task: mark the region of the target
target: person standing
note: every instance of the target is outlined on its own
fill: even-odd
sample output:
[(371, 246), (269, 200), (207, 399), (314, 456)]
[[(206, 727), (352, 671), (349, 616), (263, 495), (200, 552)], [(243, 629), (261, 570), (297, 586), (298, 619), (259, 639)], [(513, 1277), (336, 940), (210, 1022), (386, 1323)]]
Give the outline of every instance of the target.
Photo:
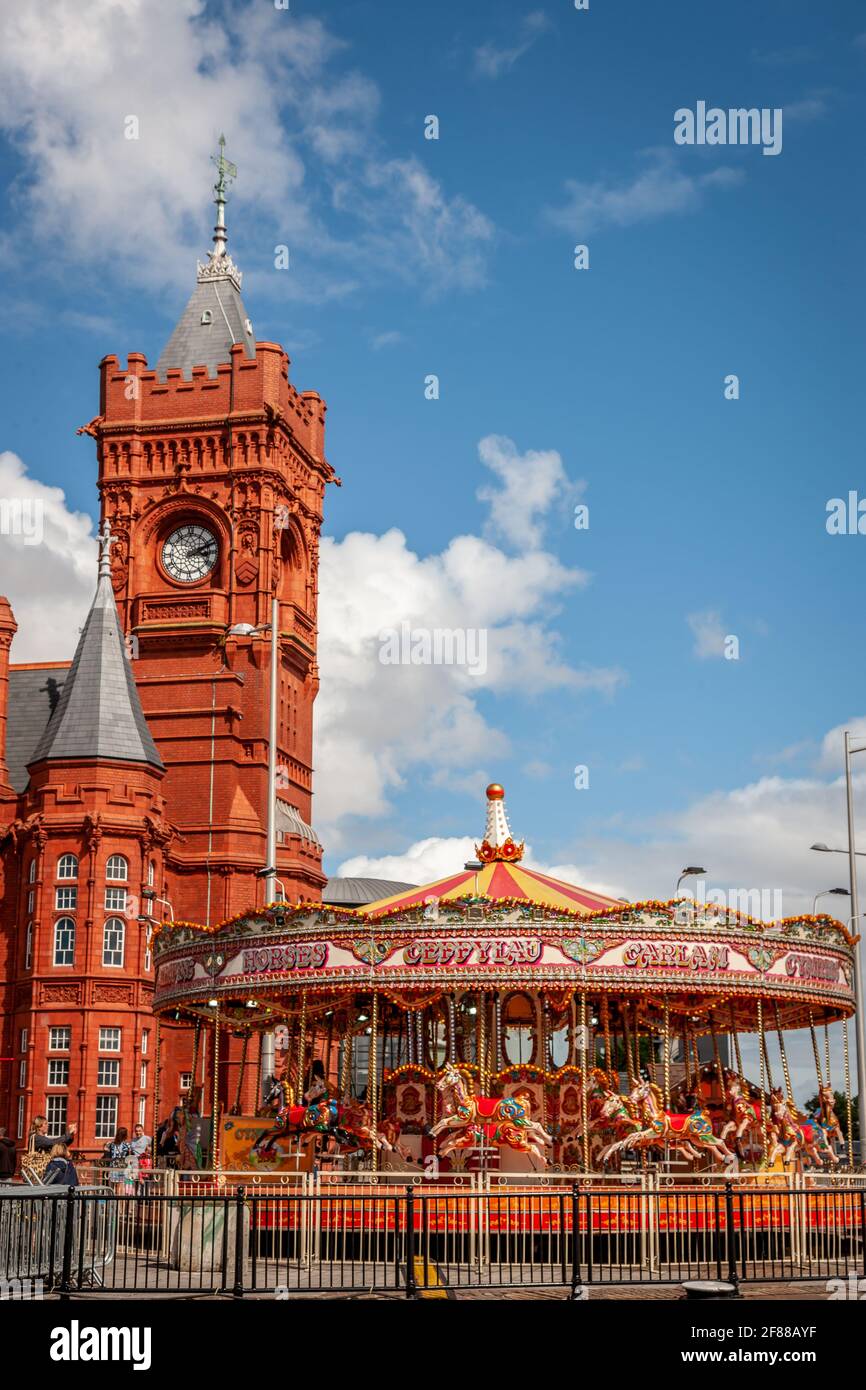
[(57, 1142), (68, 1145), (72, 1143), (77, 1127), (74, 1122), (66, 1133), (53, 1136), (48, 1135), (48, 1121), (44, 1115), (35, 1115), (32, 1121), (27, 1146), (27, 1167), (33, 1177), (42, 1180), (50, 1159), (51, 1150)]
[(17, 1166), (17, 1158), (15, 1141), (7, 1137), (7, 1131), (5, 1127), (0, 1127), (0, 1183), (7, 1183), (14, 1177)]
[(109, 1170), (107, 1179), (109, 1183), (114, 1184), (117, 1191), (122, 1191), (130, 1182), (130, 1163), (131, 1147), (128, 1137), (128, 1131), (126, 1127), (118, 1127), (113, 1140), (106, 1144), (104, 1151), (104, 1163)]
[(130, 1145), (131, 1154), (130, 1164), (137, 1179), (145, 1179), (150, 1172), (152, 1167), (151, 1142), (151, 1137), (145, 1134), (143, 1125), (137, 1123), (133, 1129), (133, 1135)]

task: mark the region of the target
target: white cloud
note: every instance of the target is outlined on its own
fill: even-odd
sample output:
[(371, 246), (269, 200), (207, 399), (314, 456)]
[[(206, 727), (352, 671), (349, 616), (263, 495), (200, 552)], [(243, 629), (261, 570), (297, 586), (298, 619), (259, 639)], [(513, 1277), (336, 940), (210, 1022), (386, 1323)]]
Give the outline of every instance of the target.
[(476, 49), (474, 55), (475, 70), (478, 75), (494, 79), (511, 70), (515, 65), (532, 47), (538, 39), (552, 27), (546, 15), (541, 11), (534, 11), (527, 15), (519, 26), (513, 42), (509, 45), (498, 45), (492, 42), (486, 42)]
[[(552, 451), (519, 453), (510, 439), (489, 435), (478, 449), (500, 481), (483, 492), (498, 530), (506, 532), (515, 553), (509, 555), (486, 537), (468, 534), (454, 537), (441, 553), (422, 557), (410, 549), (405, 535), (396, 528), (380, 536), (353, 532), (339, 542), (326, 538), (321, 549), (320, 661), (322, 684), (316, 707), (317, 738), (316, 824), (331, 849), (341, 846), (348, 817), (382, 817), (407, 776), (422, 777), (436, 785), (467, 791), (490, 779), (496, 759), (508, 753), (508, 740), (482, 713), (478, 699), (485, 692), (538, 695), (556, 688), (610, 695), (624, 679), (622, 672), (607, 668), (574, 669), (563, 659), (551, 616), (566, 595), (589, 582), (585, 572), (563, 566), (553, 554), (540, 548), (544, 517), (569, 485), (558, 454)], [(485, 671), (471, 674), (465, 665), (384, 665), (380, 660), (382, 633), (406, 625), (410, 631), (443, 629), (484, 632), (487, 646)], [(537, 459), (537, 472), (527, 479), (529, 525), (514, 526), (509, 509), (521, 460), (530, 475)]]
[(700, 659), (705, 659), (724, 656), (727, 631), (718, 612), (713, 610), (693, 613), (686, 617), (695, 639), (694, 655)]
[[(348, 47), (318, 21), (249, 0), (214, 16), (200, 0), (56, 0), (49, 6), (6, 6), (0, 9), (0, 129), (13, 140), (24, 161), (24, 173), (12, 193), (19, 217), (37, 241), (64, 247), (64, 270), (72, 259), (94, 267), (113, 266), (131, 282), (149, 286), (188, 285), (194, 260), (210, 247), (210, 157), (221, 130), (240, 172), (227, 217), (234, 251), (249, 249), (247, 264), (270, 265), (273, 244), (284, 243), (308, 256), (303, 285), (291, 276), (269, 276), (273, 294), (346, 293), (355, 286), (358, 261), (381, 274), (422, 275), (422, 289), (437, 275), (462, 286), (483, 281), (483, 245), (491, 240), (491, 225), (473, 205), (438, 188), (422, 197), (413, 161), (395, 160), (381, 149), (376, 126), (380, 97), (373, 81), (347, 66)], [(355, 225), (330, 228), (332, 186), (342, 190), (342, 204)], [(125, 138), (127, 117), (138, 121), (138, 139)]]
[(374, 335), (371, 339), (371, 346), (374, 351), (379, 351), (386, 347), (395, 346), (403, 341), (403, 334), (397, 330), (387, 330)]
[(358, 219), (363, 226), (362, 243), (366, 257), (380, 270), (411, 279), (429, 296), (444, 290), (481, 288), (486, 282), (486, 252), (494, 236), (493, 223), (470, 202), (459, 195), (448, 198), (439, 182), (414, 158), (367, 161), (358, 177), (344, 176), (335, 180), (333, 187), (334, 208)]
[(584, 482), (572, 483), (567, 476), (559, 453), (553, 450), (528, 450), (521, 455), (511, 439), (490, 434), (480, 441), (478, 449), (480, 459), (495, 475), (499, 485), (486, 484), (477, 491), (478, 498), (490, 505), (489, 533), (503, 537), (511, 545), (524, 549), (536, 547), (541, 543), (544, 520), (556, 500), (563, 509), (571, 498), (580, 496), (585, 486)]
[[(549, 608), (584, 580), (579, 571), (566, 569), (549, 553), (538, 551), (510, 557), (476, 535), (455, 537), (441, 554), (421, 557), (410, 549), (402, 532), (392, 530), (381, 536), (353, 532), (341, 541), (324, 540), (321, 555), (320, 663), (323, 681), (316, 705), (317, 741), (316, 824), (331, 847), (342, 844), (340, 826), (348, 816), (381, 817), (388, 809), (390, 796), (410, 774), (461, 790), (490, 778), (489, 764), (508, 752), (508, 739), (483, 716), (477, 701), (483, 691), (534, 693), (561, 688), (610, 694), (623, 676), (609, 669), (574, 670), (559, 656), (557, 635), (546, 625)], [(487, 633), (487, 670), (475, 676), (458, 665), (382, 665), (380, 634), (405, 622), (412, 629), (474, 629)]]
[[(28, 519), (40, 517), (41, 543), (31, 544), (25, 534), (0, 534), (0, 591), (9, 598), (18, 626), (11, 653), (12, 662), (70, 659), (96, 587), (97, 551), (91, 518), (83, 513), (69, 511), (62, 488), (47, 486), (29, 475), (25, 463), (12, 452), (0, 452), (0, 503), (19, 501), (29, 509), (23, 514)], [(28, 535), (36, 536), (35, 527), (27, 526)]]
[(742, 172), (728, 167), (718, 167), (700, 174), (687, 174), (669, 151), (658, 149), (647, 152), (653, 162), (629, 181), (598, 180), (594, 182), (571, 180), (565, 181), (566, 201), (562, 206), (546, 208), (544, 216), (550, 224), (575, 236), (582, 236), (603, 226), (627, 226), (676, 213), (692, 212), (700, 207), (707, 191), (732, 188), (742, 181)]
[(474, 858), (476, 841), (472, 837), (434, 838), (417, 841), (401, 854), (374, 857), (359, 855), (345, 860), (337, 871), (339, 876), (356, 877), (378, 877), (420, 885), (428, 883), (460, 871), (466, 862)]

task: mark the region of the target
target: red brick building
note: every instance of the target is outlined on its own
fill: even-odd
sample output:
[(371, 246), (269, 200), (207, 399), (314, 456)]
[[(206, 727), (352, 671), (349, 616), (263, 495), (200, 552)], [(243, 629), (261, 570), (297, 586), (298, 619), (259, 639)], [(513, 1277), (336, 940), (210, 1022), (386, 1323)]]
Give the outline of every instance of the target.
[[(277, 873), (289, 901), (321, 898), (322, 848), (312, 828), (312, 709), (317, 688), (316, 625), (318, 547), (326, 484), (335, 477), (324, 455), (325, 404), (316, 392), (299, 392), (289, 380), (289, 358), (278, 344), (256, 341), (241, 296), (241, 277), (226, 250), (221, 171), (214, 251), (199, 269), (192, 297), (154, 368), (133, 351), (124, 366), (113, 354), (100, 363), (99, 413), (83, 430), (95, 440), (101, 517), (110, 526), (111, 543), (103, 546), (96, 594), (72, 663), (15, 665), (15, 621), (7, 600), (0, 600), (0, 1093), (0, 1122), (24, 1142), (33, 1113), (47, 1112), (52, 1131), (77, 1120), (79, 1148), (95, 1154), (119, 1123), (148, 1129), (176, 1100), (192, 1054), (188, 1033), (162, 1033), (159, 1115), (155, 1117), (156, 1045), (147, 916), (214, 923), (263, 900), (268, 791), (269, 633), (272, 597), (280, 599), (278, 747)], [(228, 1102), (238, 1055), (230, 1043), (219, 1089)], [(251, 1104), (257, 1079), (252, 1067), (243, 1100)]]

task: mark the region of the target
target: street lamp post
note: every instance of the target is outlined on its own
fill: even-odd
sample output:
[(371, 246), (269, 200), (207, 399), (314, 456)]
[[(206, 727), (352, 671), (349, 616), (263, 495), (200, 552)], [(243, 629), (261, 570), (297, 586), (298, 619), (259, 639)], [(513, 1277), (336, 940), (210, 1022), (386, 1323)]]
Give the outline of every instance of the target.
[(824, 896), (831, 895), (849, 896), (849, 889), (836, 887), (828, 890), (823, 890), (814, 896), (813, 903), (813, 915), (816, 915), (817, 909), (817, 904), (820, 898)]
[[(268, 726), (267, 821), (266, 840), (266, 867), (260, 875), (264, 880), (264, 900), (266, 904), (275, 901), (277, 889), (276, 844), (277, 737), (279, 654), (279, 601), (275, 595), (272, 600), (270, 630), (271, 635)], [(271, 1031), (262, 1034), (260, 1061), (260, 1088), (264, 1085), (265, 1079), (273, 1074), (275, 1063), (275, 1034)], [(249, 636), (266, 631), (267, 623), (256, 627), (242, 623), (229, 629), (229, 635)], [(285, 890), (280, 883), (281, 894), (285, 899)]]
[[(854, 754), (866, 751), (866, 744), (854, 745), (850, 733), (847, 729), (844, 733), (844, 757), (848, 838), (848, 851), (837, 850), (822, 843), (813, 844), (811, 848), (820, 852), (847, 852), (849, 860), (850, 903), (852, 911), (851, 921), (860, 926), (859, 894), (856, 859), (861, 852), (856, 851), (851, 759)], [(858, 1084), (858, 1094), (862, 1102), (866, 1080), (866, 1001), (864, 997), (862, 963), (862, 940), (856, 943), (854, 951), (855, 995), (856, 1010), (855, 1021), (855, 1032)], [(861, 1127), (861, 1156), (863, 1151)]]
[(266, 623), (256, 626), (246, 623), (237, 624), (228, 629), (228, 636), (250, 637), (262, 634), (270, 627), (271, 641), (271, 658), (269, 688), (268, 737), (267, 817), (265, 870), (258, 875), (264, 879), (264, 895), (266, 904), (275, 900), (277, 880), (276, 873), (276, 800), (277, 778), (277, 733), (279, 653), (279, 601), (275, 596), (272, 600), (270, 625)]
[(265, 902), (274, 902), (276, 893), (276, 799), (277, 777), (277, 720), (278, 698), (279, 622), (279, 602), (275, 595), (272, 601), (271, 624), (271, 652), (268, 773), (268, 806), (266, 864), (273, 871), (265, 878)]
[[(844, 738), (850, 889), (850, 904), (853, 918), (860, 929), (859, 893), (856, 858), (851, 759), (853, 753), (863, 751), (865, 744), (853, 749), (850, 734), (846, 729)], [(864, 1001), (862, 967), (862, 941), (858, 941), (854, 949), (856, 1004), (856, 1047), (858, 1080), (859, 1112), (861, 1116), (866, 1076), (866, 1020), (864, 1016)], [(860, 1145), (862, 1158), (863, 1149), (862, 1118)]]
[(698, 875), (706, 874), (707, 870), (699, 866), (687, 866), (681, 873), (677, 882), (674, 895), (674, 899), (676, 899), (681, 884), (685, 878)]

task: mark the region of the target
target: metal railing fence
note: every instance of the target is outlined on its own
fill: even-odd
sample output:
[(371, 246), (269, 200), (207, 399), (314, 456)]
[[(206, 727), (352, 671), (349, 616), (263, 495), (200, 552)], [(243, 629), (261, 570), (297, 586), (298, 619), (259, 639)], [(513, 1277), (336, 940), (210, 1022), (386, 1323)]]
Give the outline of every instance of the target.
[(322, 1181), (241, 1185), (177, 1181), (177, 1190), (118, 1192), (108, 1188), (58, 1189), (25, 1187), (0, 1193), (0, 1281), (42, 1279), (44, 1288), (63, 1296), (93, 1290), (155, 1296), (186, 1294), (293, 1297), (308, 1294), (356, 1294), (361, 1291), (440, 1296), (475, 1290), (549, 1288), (577, 1297), (597, 1286), (675, 1284), (697, 1279), (771, 1283), (866, 1276), (866, 1185), (856, 1182), (811, 1186), (802, 1181), (782, 1186), (744, 1182), (675, 1183), (648, 1172), (635, 1183), (610, 1183), (598, 1178), (551, 1182), (425, 1181)]

